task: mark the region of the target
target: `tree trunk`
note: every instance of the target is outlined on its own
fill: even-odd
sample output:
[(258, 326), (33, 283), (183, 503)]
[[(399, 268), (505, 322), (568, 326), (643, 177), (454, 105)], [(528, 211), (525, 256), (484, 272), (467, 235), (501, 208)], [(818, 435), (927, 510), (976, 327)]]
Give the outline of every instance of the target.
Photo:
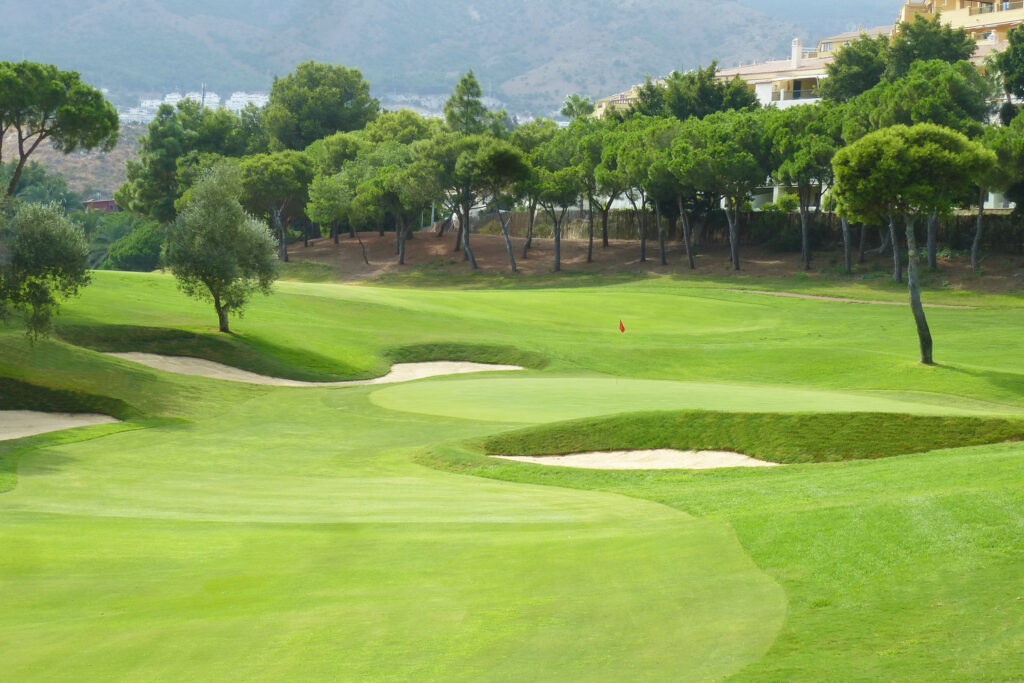
[(532, 243), (534, 228), (536, 213), (537, 202), (533, 199), (531, 199), (528, 206), (528, 227), (526, 239), (523, 250), (523, 259), (527, 258), (528, 254), (528, 250), (532, 247)]
[(932, 339), (921, 300), (918, 276), (918, 259), (916, 247), (916, 237), (914, 231), (914, 219), (908, 215), (906, 222), (906, 236), (908, 248), (908, 283), (910, 302), (918, 333), (921, 353), (921, 362), (929, 365), (933, 364), (932, 347)]
[(461, 246), (463, 241), (463, 235), (464, 221), (460, 212), (458, 215), (459, 222), (459, 226), (456, 232), (456, 236), (453, 251), (458, 252), (461, 250)]
[(331, 233), (332, 231), (331, 237), (335, 245), (339, 244), (339, 231), (338, 227), (337, 222), (332, 222)]
[(287, 232), (282, 220), (280, 210), (275, 208), (271, 211), (272, 218), (279, 232), (280, 244), (280, 257), (282, 262), (288, 262), (287, 239)]
[(725, 210), (728, 224), (730, 247), (730, 255), (732, 266), (734, 271), (740, 271), (739, 252), (739, 241), (738, 218), (736, 207), (734, 205), (732, 199), (727, 197)]
[(851, 259), (851, 238), (849, 221), (844, 218), (840, 218), (844, 248), (844, 265), (846, 274), (851, 274), (852, 270)]
[(688, 214), (685, 212), (682, 197), (678, 199), (684, 242), (690, 270), (695, 270), (695, 265), (691, 241), (690, 226)]
[(593, 200), (591, 199), (588, 203), (588, 240), (587, 263), (593, 263), (594, 230), (594, 221)]
[(219, 325), (219, 331), (223, 333), (230, 333), (228, 318), (228, 311), (221, 303), (219, 296), (214, 295), (214, 301), (215, 309), (218, 317)]
[(605, 248), (609, 246), (608, 224), (612, 201), (610, 199), (605, 205), (602, 210), (602, 247)]
[(361, 249), (361, 253), (365, 264), (369, 265), (368, 259), (365, 246), (360, 237), (358, 233), (353, 230), (352, 234), (356, 239)]
[(470, 245), (469, 235), (470, 231), (470, 216), (471, 208), (468, 207), (464, 209), (465, 217), (465, 224), (462, 232), (463, 236), (464, 260), (468, 259), (470, 261), (472, 269), (476, 270), (478, 267), (475, 257)]
[(892, 250), (894, 261), (893, 280), (896, 282), (902, 282), (902, 263), (898, 239), (896, 233), (896, 220), (895, 216), (891, 216), (889, 220), (889, 226), (890, 240), (892, 244)]
[(863, 264), (865, 259), (866, 239), (867, 228), (866, 224), (862, 223), (860, 229), (859, 249), (858, 256), (858, 263)]
[(511, 242), (509, 232), (509, 223), (511, 218), (510, 214), (508, 220), (503, 218), (499, 208), (498, 213), (500, 223), (510, 262), (510, 266), (513, 273), (517, 273), (517, 267)]
[(889, 230), (884, 227), (879, 227), (880, 233), (881, 244), (875, 251), (876, 254), (882, 255), (889, 251), (892, 239), (893, 231)]
[(979, 193), (979, 202), (978, 211), (976, 219), (976, 229), (971, 248), (971, 264), (973, 272), (977, 275), (980, 274), (978, 255), (982, 237), (984, 221), (984, 206), (987, 195), (987, 188), (981, 187)]
[(646, 226), (646, 202), (642, 202), (638, 216), (638, 223), (640, 235), (640, 262), (646, 262)]
[(809, 208), (805, 197), (801, 197), (800, 202), (800, 214), (802, 249), (801, 255), (802, 257), (802, 264), (805, 271), (809, 271), (811, 258), (810, 248), (809, 223)]
[(560, 249), (561, 227), (561, 221), (554, 216), (554, 212), (552, 211), (554, 240), (554, 272), (560, 272)]
[(304, 225), (303, 232), (303, 239), (304, 245), (303, 243), (304, 248), (308, 248), (309, 244), (309, 226)]
[(398, 265), (405, 265), (405, 248), (406, 230), (404, 218), (400, 216), (397, 220), (396, 231), (396, 237), (398, 257)]
[(937, 213), (933, 213), (928, 217), (927, 228), (927, 254), (928, 268), (933, 270), (937, 269)]
[(657, 230), (661, 265), (667, 265), (667, 259), (663, 227), (662, 216), (660, 210), (660, 203), (656, 202), (655, 204), (656, 216)]

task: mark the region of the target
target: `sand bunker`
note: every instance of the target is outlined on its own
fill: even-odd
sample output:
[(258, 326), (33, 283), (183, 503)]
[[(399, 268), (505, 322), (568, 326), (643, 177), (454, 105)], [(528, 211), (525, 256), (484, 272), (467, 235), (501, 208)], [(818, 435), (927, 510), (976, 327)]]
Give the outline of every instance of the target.
[(117, 423), (118, 419), (105, 415), (95, 414), (49, 413), (43, 412), (14, 410), (16, 411), (0, 411), (0, 441), (7, 440), (78, 427), (95, 425)]
[(723, 451), (683, 451), (671, 449), (655, 449), (651, 450), (591, 452), (556, 456), (491, 456), (498, 458), (536, 464), (593, 469), (619, 470), (664, 469), (708, 469), (738, 467), (772, 467), (780, 464), (758, 460), (738, 453)]
[(204, 359), (131, 352), (127, 353), (111, 353), (107, 355), (135, 362), (167, 372), (262, 385), (297, 387), (328, 387), (351, 386), (396, 383), (436, 376), (460, 374), (488, 371), (500, 371), (523, 370), (521, 366), (449, 361), (395, 364), (387, 375), (373, 379), (335, 382), (311, 382), (271, 377), (250, 372)]

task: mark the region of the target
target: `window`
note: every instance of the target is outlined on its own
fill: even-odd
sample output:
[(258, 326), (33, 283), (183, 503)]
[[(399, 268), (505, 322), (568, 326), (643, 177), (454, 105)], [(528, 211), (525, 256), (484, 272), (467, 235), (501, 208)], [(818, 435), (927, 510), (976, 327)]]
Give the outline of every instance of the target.
[(833, 46), (832, 42), (826, 42), (822, 44), (822, 48), (821, 48), (823, 52), (828, 52), (832, 50)]

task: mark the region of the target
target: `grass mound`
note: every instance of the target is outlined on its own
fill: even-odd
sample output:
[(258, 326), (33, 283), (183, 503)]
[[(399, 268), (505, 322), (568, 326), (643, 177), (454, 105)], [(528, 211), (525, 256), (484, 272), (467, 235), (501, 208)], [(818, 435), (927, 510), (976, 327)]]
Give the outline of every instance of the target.
[(7, 378), (0, 378), (0, 410), (29, 410), (45, 412), (82, 413), (99, 413), (126, 420), (141, 416), (139, 412), (127, 403), (119, 399), (76, 391), (48, 388)]
[(488, 453), (510, 455), (556, 455), (597, 450), (633, 450), (657, 448), (734, 451), (764, 460), (782, 463), (826, 462), (859, 459), (872, 459), (955, 447), (983, 445), (1024, 439), (1024, 421), (956, 416), (927, 416), (881, 413), (824, 413), (820, 414), (738, 413), (688, 411), (684, 412), (649, 412), (583, 419), (528, 428), (493, 436), (483, 443)]
[(66, 342), (101, 352), (139, 352), (200, 358), (265, 375), (303, 381), (333, 381), (364, 378), (355, 369), (320, 355), (274, 344), (258, 339), (236, 335), (206, 334), (179, 329), (125, 325), (87, 325), (65, 324), (57, 327), (57, 334)]
[(462, 361), (494, 364), (517, 365), (528, 368), (540, 369), (548, 365), (549, 360), (540, 354), (521, 350), (512, 346), (467, 344), (463, 343), (430, 343), (395, 347), (386, 352), (387, 358), (394, 363), (405, 363), (439, 361)]

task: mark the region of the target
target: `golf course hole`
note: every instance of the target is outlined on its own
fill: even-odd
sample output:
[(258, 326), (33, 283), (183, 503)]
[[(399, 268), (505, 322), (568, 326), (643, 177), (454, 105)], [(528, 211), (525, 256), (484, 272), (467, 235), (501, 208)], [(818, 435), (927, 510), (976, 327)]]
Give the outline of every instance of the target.
[(522, 366), (478, 363), (463, 361), (438, 361), (395, 364), (386, 375), (374, 379), (331, 382), (312, 382), (273, 377), (262, 375), (208, 360), (182, 356), (170, 356), (148, 353), (128, 352), (106, 354), (114, 357), (142, 364), (155, 369), (180, 374), (261, 385), (297, 387), (336, 387), (398, 383), (431, 377), (479, 372), (524, 370)]
[(5, 410), (0, 412), (0, 441), (16, 439), (46, 433), (81, 427), (115, 423), (120, 421), (108, 415), (81, 413), (54, 413), (26, 410)]
[(739, 467), (779, 467), (779, 463), (768, 462), (730, 451), (657, 449), (630, 451), (595, 451), (560, 455), (538, 456), (508, 456), (496, 455), (492, 457), (526, 463), (587, 469), (622, 470), (640, 470), (685, 469), (697, 470)]

